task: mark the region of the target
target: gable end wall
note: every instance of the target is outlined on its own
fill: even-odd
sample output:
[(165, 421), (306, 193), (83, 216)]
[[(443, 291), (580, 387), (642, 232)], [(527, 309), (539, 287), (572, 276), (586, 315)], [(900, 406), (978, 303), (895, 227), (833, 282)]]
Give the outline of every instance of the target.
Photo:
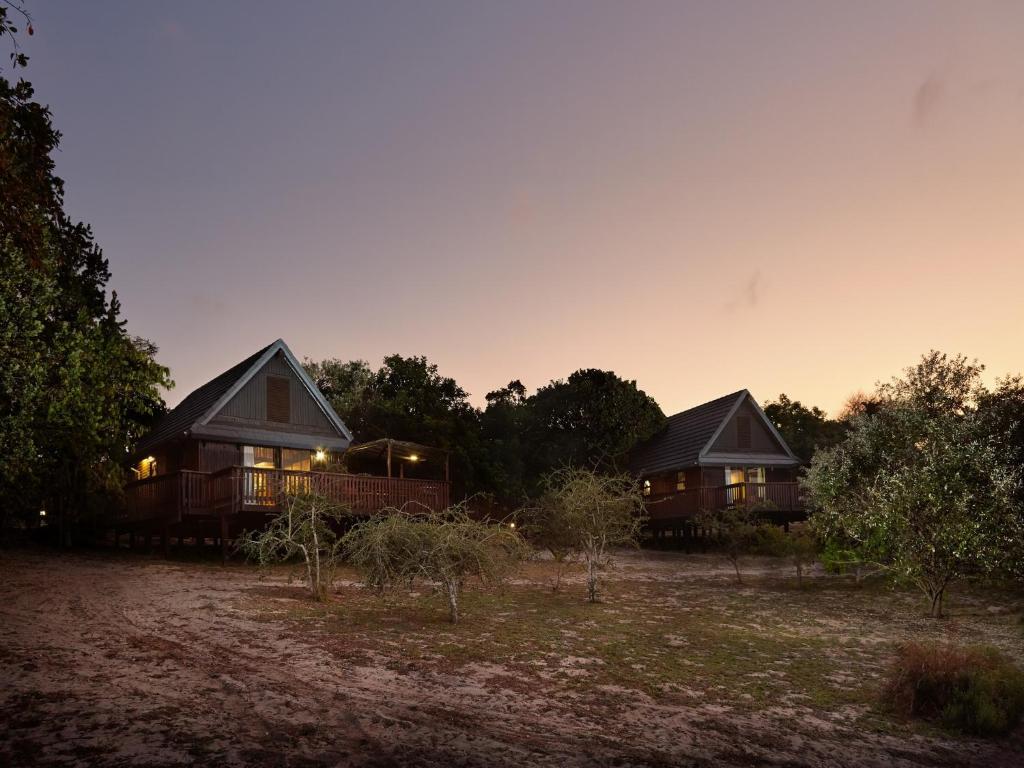
[[(709, 452), (735, 454), (740, 453), (763, 454), (785, 454), (785, 450), (778, 443), (754, 408), (749, 401), (744, 401), (737, 411), (726, 425), (721, 434), (713, 444)], [(744, 446), (741, 450), (738, 438), (737, 419), (738, 415), (749, 418), (750, 432), (750, 442), (749, 447)]]
[[(319, 435), (334, 436), (335, 430), (317, 403), (287, 363), (282, 354), (278, 353), (238, 392), (210, 422), (212, 424), (256, 427), (267, 430), (297, 432)], [(289, 378), (289, 423), (284, 423), (267, 420), (267, 375)]]

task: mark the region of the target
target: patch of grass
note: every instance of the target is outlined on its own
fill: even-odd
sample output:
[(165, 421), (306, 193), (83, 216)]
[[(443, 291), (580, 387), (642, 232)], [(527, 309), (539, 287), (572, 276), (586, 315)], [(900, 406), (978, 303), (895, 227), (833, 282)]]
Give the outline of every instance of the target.
[(757, 597), (734, 593), (724, 603), (708, 600), (679, 611), (650, 605), (662, 597), (663, 586), (636, 587), (613, 603), (588, 604), (579, 595), (524, 585), (493, 591), (469, 591), (464, 598), (464, 620), (458, 625), (447, 624), (439, 601), (396, 596), (385, 602), (360, 588), (344, 588), (335, 601), (324, 605), (300, 600), (281, 607), (271, 616), (305, 624), (314, 621), (350, 653), (358, 649), (385, 649), (393, 668), (406, 668), (410, 662), (426, 662), (450, 672), (467, 663), (496, 663), (522, 674), (538, 674), (573, 682), (574, 687), (615, 686), (640, 691), (657, 699), (673, 689), (714, 690), (716, 697), (740, 706), (760, 706), (785, 696), (795, 686), (818, 707), (870, 702), (872, 689), (855, 684), (839, 685), (827, 679), (835, 664), (830, 643), (826, 638), (802, 636), (776, 624), (749, 621)]
[[(420, 671), (472, 676), (484, 685), (543, 693), (556, 700), (584, 695), (589, 707), (612, 707), (626, 696), (646, 695), (664, 704), (702, 707), (710, 704), (740, 711), (772, 710), (775, 718), (811, 713), (881, 732), (904, 731), (915, 724), (890, 717), (878, 704), (878, 688), (898, 645), (906, 640), (956, 638), (991, 642), (1024, 652), (1014, 615), (1006, 611), (1016, 597), (959, 593), (956, 619), (938, 623), (921, 614), (918, 595), (879, 582), (858, 586), (845, 576), (810, 579), (802, 591), (777, 574), (749, 578), (739, 588), (729, 580), (660, 572), (657, 578), (631, 578), (627, 570), (608, 575), (603, 603), (588, 604), (577, 578), (555, 593), (550, 587), (553, 564), (531, 563), (519, 579), (501, 589), (466, 588), (459, 625), (448, 624), (443, 600), (424, 585), (383, 599), (363, 587), (341, 586), (327, 605), (304, 600), (298, 590), (265, 587), (253, 604), (269, 621), (284, 621), (294, 633), (315, 633), (332, 653), (353, 663), (380, 665), (400, 674)], [(463, 671), (466, 665), (480, 665), (480, 669)], [(988, 607), (999, 602), (997, 614)]]

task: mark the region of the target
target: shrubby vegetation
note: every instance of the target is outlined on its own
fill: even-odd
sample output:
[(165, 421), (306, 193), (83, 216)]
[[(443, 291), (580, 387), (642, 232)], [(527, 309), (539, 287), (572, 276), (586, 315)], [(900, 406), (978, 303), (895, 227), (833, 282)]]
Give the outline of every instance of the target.
[(993, 648), (963, 648), (951, 645), (915, 643), (906, 643), (899, 649), (883, 690), (883, 702), (889, 709), (903, 716), (935, 721), (951, 729), (975, 735), (990, 736), (1002, 735), (1016, 727), (1024, 713), (1024, 672), (1005, 656)]
[(363, 573), (367, 585), (382, 593), (395, 588), (409, 587), (417, 578), (434, 585), (447, 601), (450, 621), (455, 624), (459, 618), (460, 597), (467, 582), (473, 578), (484, 584), (500, 584), (528, 552), (520, 535), (509, 525), (483, 523), (471, 517), (465, 505), (457, 505), (442, 512), (385, 509), (371, 518), (355, 525), (342, 539), (345, 553), (350, 562)]
[(779, 554), (777, 538), (782, 530), (763, 518), (759, 512), (743, 505), (738, 505), (732, 508), (706, 512), (699, 517), (699, 524), (712, 539), (721, 554), (732, 564), (737, 584), (743, 583), (739, 563), (744, 556)]
[(581, 561), (585, 568), (588, 600), (595, 603), (598, 599), (599, 573), (611, 565), (613, 547), (636, 546), (643, 522), (643, 495), (639, 480), (627, 474), (605, 474), (580, 468), (566, 468), (552, 473), (545, 480), (545, 490), (527, 527), (536, 539), (538, 545), (549, 550), (561, 564), (567, 561)]
[(314, 475), (306, 481), (305, 486), (296, 492), (279, 494), (283, 511), (267, 526), (259, 530), (243, 533), (237, 548), (250, 559), (254, 560), (263, 568), (300, 559), (303, 565), (305, 581), (313, 599), (320, 601), (326, 600), (341, 558), (341, 543), (336, 532), (349, 515), (349, 510), (330, 499), (321, 486), (326, 481)]

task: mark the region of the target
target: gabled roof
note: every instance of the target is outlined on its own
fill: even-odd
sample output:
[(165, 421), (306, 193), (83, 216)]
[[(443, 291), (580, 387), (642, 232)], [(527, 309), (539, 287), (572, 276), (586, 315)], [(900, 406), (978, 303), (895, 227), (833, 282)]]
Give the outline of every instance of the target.
[(209, 422), (274, 355), (281, 352), (291, 368), (318, 404), (329, 421), (346, 440), (351, 441), (353, 436), (282, 339), (278, 339), (192, 392), (177, 406), (166, 414), (155, 426), (153, 430), (140, 440), (136, 448), (136, 454), (143, 454), (159, 444)]
[(630, 464), (635, 470), (650, 473), (696, 465), (702, 452), (743, 397), (747, 395), (747, 390), (741, 390), (668, 417), (666, 425), (660, 432), (631, 451)]
[(668, 417), (666, 426), (649, 440), (634, 448), (630, 455), (630, 466), (634, 471), (649, 474), (699, 465), (732, 417), (744, 402), (749, 400), (772, 434), (782, 447), (781, 455), (787, 457), (787, 463), (797, 464), (798, 460), (749, 392), (744, 389)]

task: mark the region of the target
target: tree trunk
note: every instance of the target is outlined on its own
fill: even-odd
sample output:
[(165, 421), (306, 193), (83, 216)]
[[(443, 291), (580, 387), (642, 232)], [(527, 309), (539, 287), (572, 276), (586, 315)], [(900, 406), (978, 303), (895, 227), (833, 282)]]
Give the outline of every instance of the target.
[(933, 618), (942, 618), (943, 614), (942, 612), (944, 591), (945, 587), (940, 588), (932, 591), (930, 595), (931, 603), (930, 616)]
[(564, 561), (556, 559), (556, 572), (555, 579), (553, 587), (553, 592), (558, 592), (560, 588), (560, 584), (562, 576), (564, 565)]
[(587, 563), (587, 578), (588, 600), (593, 603), (597, 602), (597, 573), (594, 558), (588, 558)]
[(731, 559), (734, 566), (736, 581), (737, 584), (742, 584), (742, 580), (738, 562), (738, 557), (736, 557)]
[(459, 617), (458, 606), (458, 584), (453, 580), (445, 584), (449, 604), (450, 622), (454, 624), (458, 622)]

